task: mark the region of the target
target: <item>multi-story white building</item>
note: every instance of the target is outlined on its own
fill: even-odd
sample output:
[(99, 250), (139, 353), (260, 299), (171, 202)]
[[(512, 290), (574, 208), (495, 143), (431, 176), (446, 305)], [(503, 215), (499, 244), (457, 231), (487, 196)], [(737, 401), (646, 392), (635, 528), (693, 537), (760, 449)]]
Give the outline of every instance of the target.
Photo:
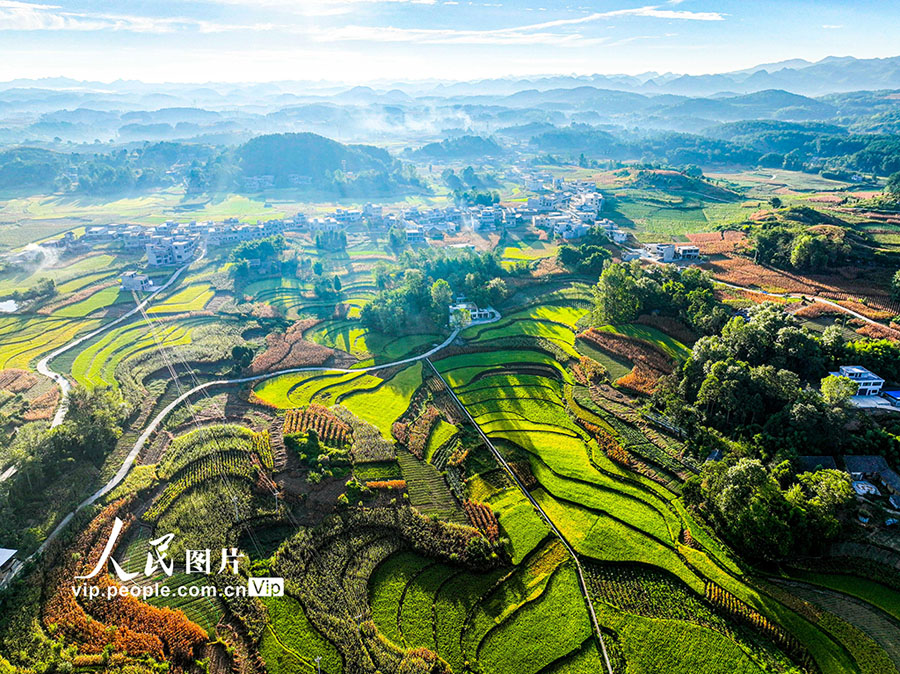
[(153, 289), (154, 285), (152, 280), (145, 274), (140, 274), (134, 271), (127, 271), (122, 274), (121, 283), (121, 289), (128, 291), (138, 291), (145, 292)]
[(195, 240), (179, 238), (161, 237), (154, 240), (147, 244), (145, 248), (149, 266), (165, 266), (185, 263), (194, 257), (196, 246)]
[(885, 381), (864, 367), (856, 365), (850, 365), (848, 366), (840, 366), (838, 372), (831, 372), (832, 375), (845, 377), (854, 381), (858, 386), (856, 395), (863, 396), (874, 396), (880, 393)]
[(425, 233), (423, 229), (419, 227), (408, 227), (406, 230), (406, 239), (409, 244), (425, 244)]

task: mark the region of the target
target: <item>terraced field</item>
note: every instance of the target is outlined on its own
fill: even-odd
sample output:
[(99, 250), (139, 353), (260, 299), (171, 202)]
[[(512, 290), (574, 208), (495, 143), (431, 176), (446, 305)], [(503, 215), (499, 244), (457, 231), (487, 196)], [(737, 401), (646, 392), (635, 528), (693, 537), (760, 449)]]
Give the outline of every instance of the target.
[[(405, 551), (391, 556), (376, 569), (369, 584), (373, 620), (385, 636), (399, 646), (431, 648), (446, 660), (455, 671), (465, 671), (465, 663), (477, 664), (478, 671), (535, 673), (556, 662), (579, 659), (587, 660), (596, 672), (602, 665), (596, 653), (581, 654), (582, 642), (589, 639), (591, 630), (586, 608), (579, 592), (573, 566), (558, 543), (549, 543), (532, 552), (514, 571), (472, 574)], [(548, 624), (565, 625), (565, 629), (546, 630)]]
[(184, 313), (202, 310), (215, 294), (213, 288), (207, 284), (198, 283), (184, 287), (163, 300), (156, 302), (147, 310), (147, 314), (171, 314)]
[(389, 437), (391, 424), (407, 409), (411, 396), (422, 383), (421, 375), (422, 367), (419, 362), (406, 367), (386, 381), (374, 375), (363, 373), (303, 373), (278, 376), (264, 381), (254, 389), (255, 395), (267, 404), (284, 409), (304, 407), (313, 402), (327, 406), (334, 404), (342, 404), (360, 418), (378, 427), (385, 436)]
[[(689, 516), (674, 491), (611, 461), (587, 432), (573, 420), (567, 401), (568, 374), (553, 367), (546, 356), (523, 358), (521, 350), (467, 354), (435, 361), (435, 367), (441, 372), (485, 433), (503, 446), (511, 442), (508, 459), (518, 461), (523, 452), (538, 485), (531, 494), (583, 558), (609, 562), (648, 564), (676, 577), (693, 597), (703, 598), (707, 582), (713, 582), (808, 637), (810, 627), (797, 616), (742, 582), (743, 570)], [(662, 662), (674, 662), (672, 671), (701, 672), (710, 666), (710, 654), (717, 651), (739, 672), (761, 672), (758, 656), (751, 657), (723, 635), (712, 633), (700, 626), (623, 615), (604, 609), (609, 616), (604, 624), (618, 634), (618, 646), (636, 672), (658, 672)], [(652, 445), (656, 451), (666, 454), (634, 427), (612, 416), (613, 425), (597, 418), (606, 431), (631, 448)], [(841, 672), (847, 658), (831, 639), (818, 632), (819, 653), (814, 653), (825, 671)], [(505, 531), (521, 530), (510, 537), (526, 550), (539, 537), (538, 521), (528, 526), (511, 518), (512, 507), (500, 516)], [(678, 358), (684, 347), (644, 326), (624, 327), (623, 333), (658, 342)], [(509, 492), (488, 487), (488, 502), (500, 504)], [(685, 529), (697, 534), (693, 548), (681, 543)], [(681, 652), (691, 640), (697, 642), (703, 656)], [(663, 636), (654, 635), (649, 655), (643, 642), (654, 628)]]
[(48, 317), (23, 318), (15, 317), (0, 317), (0, 368), (12, 368), (31, 369), (32, 364), (43, 356), (68, 342), (77, 336), (91, 331), (101, 324), (100, 319), (65, 320)]

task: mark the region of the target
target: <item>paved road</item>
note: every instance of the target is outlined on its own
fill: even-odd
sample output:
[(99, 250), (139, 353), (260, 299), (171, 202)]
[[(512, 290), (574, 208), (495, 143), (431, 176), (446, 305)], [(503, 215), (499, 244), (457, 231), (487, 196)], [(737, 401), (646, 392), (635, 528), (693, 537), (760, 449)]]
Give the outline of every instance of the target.
[(581, 592), (588, 610), (596, 636), (599, 642), (608, 674), (613, 674), (611, 665), (600, 627), (592, 604), (580, 561), (575, 551), (564, 536), (511, 468), (506, 460), (496, 448), (440, 373), (429, 360), (425, 360), (450, 394), (476, 430), (497, 461), (514, 481), (520, 490), (547, 524), (551, 531), (557, 536), (573, 559), (575, 564)]
[(853, 310), (843, 306), (834, 301), (814, 295), (799, 293), (776, 293), (750, 288), (713, 279), (714, 283), (731, 288), (766, 296), (796, 299), (806, 299), (825, 304), (830, 306), (842, 312), (871, 324), (882, 328), (893, 329), (883, 323), (869, 318)]

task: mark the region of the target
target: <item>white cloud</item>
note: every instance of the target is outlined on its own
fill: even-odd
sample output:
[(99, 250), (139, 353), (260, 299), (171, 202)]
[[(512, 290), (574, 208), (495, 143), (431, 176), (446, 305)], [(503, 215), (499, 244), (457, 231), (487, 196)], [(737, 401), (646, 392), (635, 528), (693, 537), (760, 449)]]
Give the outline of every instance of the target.
[(189, 18), (167, 18), (99, 13), (87, 13), (66, 11), (57, 5), (28, 3), (15, 0), (0, 0), (0, 31), (125, 31), (139, 33), (173, 33), (185, 30), (194, 30), (204, 33), (211, 33), (235, 31), (269, 31), (276, 27), (272, 24), (261, 24), (243, 25), (223, 24)]
[[(667, 19), (705, 21), (723, 21), (725, 16), (716, 12), (697, 12), (666, 10), (653, 6), (587, 14), (581, 17), (554, 20), (514, 27), (482, 30), (443, 28), (439, 29), (366, 26), (350, 25), (319, 31), (311, 35), (312, 39), (323, 42), (356, 41), (433, 44), (512, 45), (543, 44), (564, 47), (595, 45), (606, 42), (606, 38), (590, 38), (578, 33), (568, 33), (551, 30), (597, 22), (605, 19), (631, 16)], [(644, 36), (640, 36), (633, 39), (650, 39)]]
[(821, 26), (823, 27), (821, 28), (828, 30), (833, 30), (840, 29), (844, 27), (843, 25), (826, 24)]
[(603, 38), (587, 38), (577, 33), (563, 34), (530, 30), (529, 27), (492, 30), (424, 29), (410, 29), (390, 27), (348, 26), (313, 33), (312, 39), (321, 42), (356, 41), (428, 44), (511, 45), (528, 45), (543, 44), (563, 47), (584, 46), (601, 43)]
[[(674, 10), (651, 6), (591, 13), (578, 17), (496, 29), (412, 28), (346, 25), (326, 29), (308, 24), (272, 23), (232, 24), (181, 17), (158, 17), (67, 11), (58, 5), (31, 3), (18, 0), (0, 0), (0, 31), (122, 31), (138, 33), (174, 33), (188, 31), (207, 33), (271, 31), (304, 35), (315, 42), (354, 41), (431, 44), (518, 45), (539, 44), (569, 47), (599, 44), (606, 39), (587, 37), (577, 32), (556, 29), (579, 26), (612, 18), (639, 17), (672, 20), (713, 21), (723, 20), (724, 16), (716, 12), (697, 12)], [(436, 4), (437, 0), (304, 0), (301, 11), (312, 16), (339, 14), (355, 6), (379, 3)], [(296, 0), (252, 0), (256, 6), (262, 4), (297, 7)], [(216, 0), (232, 4), (242, 4), (249, 0)]]

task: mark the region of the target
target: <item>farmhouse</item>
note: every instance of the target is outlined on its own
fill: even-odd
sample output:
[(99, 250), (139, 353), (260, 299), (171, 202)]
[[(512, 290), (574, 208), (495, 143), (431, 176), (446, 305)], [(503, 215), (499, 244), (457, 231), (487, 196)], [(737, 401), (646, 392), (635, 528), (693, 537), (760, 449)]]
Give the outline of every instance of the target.
[(555, 235), (567, 240), (580, 238), (588, 234), (589, 228), (586, 224), (573, 222), (563, 222), (558, 224), (554, 228)]
[[(494, 310), (490, 307), (484, 308), (480, 308), (472, 302), (459, 301), (449, 306), (449, 321), (451, 326), (456, 327), (463, 327), (469, 323), (477, 321), (489, 320), (494, 314)], [(465, 315), (468, 311), (468, 321), (464, 321), (460, 317)]]
[(406, 236), (408, 244), (425, 244), (425, 232), (420, 227), (411, 227), (406, 229)]
[(692, 245), (685, 245), (677, 246), (673, 244), (647, 244), (645, 247), (646, 252), (653, 258), (662, 262), (674, 262), (678, 260), (697, 260), (700, 258), (699, 247)]
[(193, 258), (196, 248), (195, 242), (189, 239), (161, 237), (146, 245), (146, 252), (149, 266), (164, 266), (183, 263)]
[(879, 481), (890, 494), (900, 495), (900, 475), (890, 468), (883, 456), (863, 455), (859, 456), (844, 456), (844, 467), (854, 480)]
[(676, 257), (686, 260), (698, 260), (700, 257), (699, 247), (694, 245), (685, 245), (683, 246), (676, 246), (675, 253)]
[(122, 274), (121, 283), (121, 289), (128, 291), (148, 291), (152, 289), (154, 285), (152, 280), (145, 274), (140, 274), (134, 271), (127, 271)]
[(848, 366), (840, 366), (839, 371), (829, 373), (832, 375), (846, 377), (856, 382), (858, 386), (856, 395), (861, 396), (874, 396), (880, 393), (885, 381), (864, 367), (856, 365), (850, 365)]

